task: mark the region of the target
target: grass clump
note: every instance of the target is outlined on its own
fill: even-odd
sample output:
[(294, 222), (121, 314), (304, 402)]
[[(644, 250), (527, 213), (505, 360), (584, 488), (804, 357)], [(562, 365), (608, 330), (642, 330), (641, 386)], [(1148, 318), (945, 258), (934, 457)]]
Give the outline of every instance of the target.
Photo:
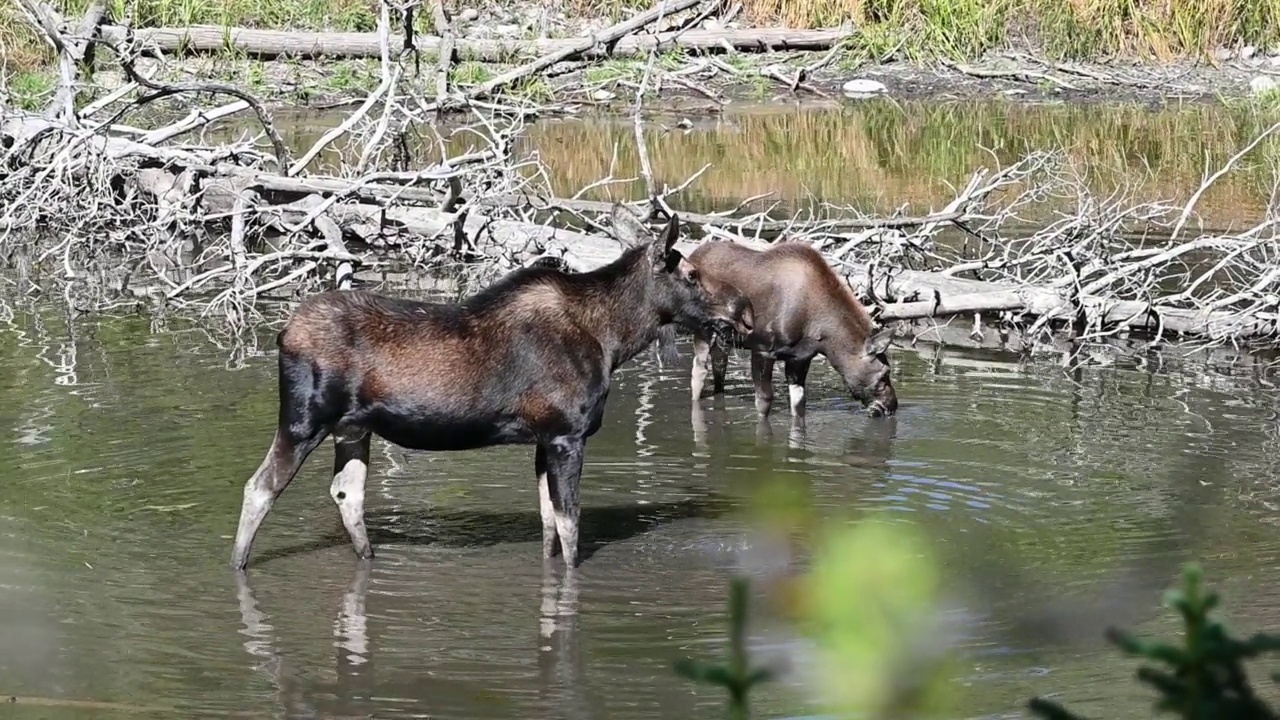
[(16, 72), (8, 81), (5, 91), (13, 105), (19, 108), (30, 111), (38, 110), (46, 104), (55, 89), (55, 79), (52, 74), (37, 70)]
[(870, 58), (896, 47), (910, 58), (931, 55), (965, 59), (1005, 45), (1012, 38), (1025, 36), (1038, 43), (1046, 54), (1063, 59), (1089, 59), (1114, 56), (1130, 56), (1148, 59), (1210, 58), (1216, 48), (1252, 45), (1264, 48), (1280, 46), (1280, 0), (1121, 0), (1113, 2), (1083, 0), (748, 0), (746, 6), (755, 22), (807, 28), (853, 24), (859, 31), (855, 50)]
[(479, 85), (493, 78), (493, 74), (491, 70), (486, 64), (475, 61), (464, 61), (450, 68), (450, 83), (461, 86), (470, 86)]
[(588, 67), (584, 72), (583, 78), (587, 85), (599, 85), (612, 84), (623, 81), (639, 82), (643, 76), (645, 68), (644, 62), (631, 59), (618, 58), (616, 59), (609, 59), (599, 64)]

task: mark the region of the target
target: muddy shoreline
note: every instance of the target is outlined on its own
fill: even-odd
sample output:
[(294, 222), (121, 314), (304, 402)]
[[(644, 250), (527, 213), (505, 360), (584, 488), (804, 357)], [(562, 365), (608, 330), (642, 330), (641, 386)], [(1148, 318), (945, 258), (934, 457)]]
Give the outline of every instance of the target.
[[(777, 105), (842, 105), (872, 98), (946, 103), (1000, 101), (1019, 103), (1134, 104), (1153, 108), (1192, 103), (1276, 105), (1280, 91), (1258, 91), (1258, 84), (1280, 83), (1280, 57), (1210, 63), (1187, 61), (1160, 64), (1147, 62), (1056, 63), (1025, 52), (1005, 51), (964, 64), (943, 61), (920, 63), (901, 60), (853, 66), (836, 60), (816, 69), (826, 53), (809, 52), (688, 55), (680, 68), (663, 70), (675, 79), (662, 82), (654, 93), (652, 80), (640, 106), (646, 114), (712, 115), (734, 107)], [(166, 60), (160, 74), (173, 81), (236, 82), (271, 105), (324, 110), (361, 103), (379, 80), (379, 63), (375, 60), (252, 61), (205, 57)], [(645, 61), (621, 59), (553, 66), (534, 87), (515, 88), (494, 98), (500, 103), (541, 115), (634, 113)], [(480, 79), (498, 75), (514, 65), (470, 63), (467, 71)], [(434, 61), (423, 57), (421, 74), (416, 78), (408, 71), (409, 84), (433, 84)], [(849, 81), (870, 81), (883, 87), (878, 93), (849, 95), (846, 91)], [(106, 92), (124, 82), (123, 74), (107, 69), (95, 78)], [(804, 70), (803, 82), (795, 88), (788, 81)], [(456, 86), (465, 90), (468, 81), (455, 78)]]

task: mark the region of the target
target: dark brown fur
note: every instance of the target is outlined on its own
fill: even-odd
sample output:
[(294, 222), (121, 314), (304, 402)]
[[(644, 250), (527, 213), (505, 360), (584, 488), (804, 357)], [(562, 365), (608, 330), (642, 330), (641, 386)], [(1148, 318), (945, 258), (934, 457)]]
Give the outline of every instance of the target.
[[(673, 217), (662, 240), (644, 242), (635, 226), (630, 231), (638, 244), (616, 261), (590, 273), (570, 274), (547, 267), (522, 268), (460, 303), (437, 304), (390, 298), (363, 291), (327, 292), (303, 301), (278, 337), (280, 409), (275, 439), (259, 470), (247, 481), (232, 565), (245, 567), (255, 534), (270, 507), (314, 448), (331, 434), (336, 444), (332, 493), (359, 558), (373, 557), (362, 515), (371, 434), (403, 447), (431, 451), (465, 450), (505, 444), (534, 444), (546, 557), (561, 549), (570, 568), (578, 564), (578, 487), (586, 440), (599, 429), (613, 371), (651, 344), (662, 325), (674, 323), (695, 331), (720, 321), (750, 331), (750, 303), (724, 281), (712, 282), (714, 299), (699, 282), (697, 271), (673, 249), (680, 223)], [(615, 230), (625, 232), (629, 221), (615, 210)]]
[[(842, 377), (851, 393), (873, 414), (893, 414), (898, 405), (886, 353), (894, 330), (878, 330), (864, 307), (813, 247), (798, 243), (782, 243), (760, 252), (732, 242), (710, 242), (699, 247), (688, 257), (705, 282), (718, 281), (740, 290), (752, 303), (755, 329), (742, 340), (752, 352), (752, 371), (757, 408), (762, 415), (768, 415), (773, 399), (772, 377), (775, 360), (783, 360), (790, 389), (792, 414), (804, 414), (804, 387), (812, 357), (823, 354)], [(690, 386), (695, 401), (700, 398), (708, 369), (713, 375), (713, 392), (722, 392), (727, 360), (726, 349), (704, 330), (695, 333), (695, 358)]]

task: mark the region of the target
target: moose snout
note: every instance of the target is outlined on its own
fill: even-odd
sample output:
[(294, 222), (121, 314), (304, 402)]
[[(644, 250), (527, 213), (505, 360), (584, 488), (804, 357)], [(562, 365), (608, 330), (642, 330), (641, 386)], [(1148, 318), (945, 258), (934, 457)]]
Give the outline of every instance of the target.
[(894, 389), (890, 385), (885, 392), (881, 393), (879, 397), (873, 399), (868, 403), (867, 408), (868, 413), (873, 417), (889, 416), (894, 414), (898, 407), (898, 401)]

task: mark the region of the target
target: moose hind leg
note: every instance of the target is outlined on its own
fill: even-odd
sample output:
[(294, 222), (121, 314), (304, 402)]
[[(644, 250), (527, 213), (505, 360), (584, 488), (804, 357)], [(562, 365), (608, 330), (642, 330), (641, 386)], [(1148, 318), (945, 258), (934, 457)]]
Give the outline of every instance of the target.
[(584, 440), (563, 438), (552, 441), (547, 446), (548, 487), (557, 531), (566, 567), (572, 569), (579, 565), (579, 552), (578, 541), (580, 512), (579, 495), (580, 476), (584, 457)]
[(256, 534), (274, 502), (289, 484), (308, 455), (323, 440), (325, 433), (321, 430), (309, 436), (299, 438), (282, 426), (277, 430), (267, 454), (258, 469), (244, 485), (242, 507), (233, 552), (232, 567), (238, 570), (245, 569)]
[(535, 454), (535, 472), (537, 476), (540, 505), (540, 513), (542, 525), (542, 542), (543, 558), (548, 559), (557, 555), (560, 551), (559, 538), (556, 525), (556, 518), (548, 474), (547, 450), (543, 445), (537, 444)]
[(365, 491), (369, 460), (371, 436), (367, 433), (358, 439), (335, 437), (334, 475), (330, 490), (330, 494), (338, 508), (344, 525), (351, 539), (356, 556), (360, 559), (371, 559), (375, 555), (368, 539), (364, 518)]
[(717, 338), (712, 342), (710, 350), (710, 359), (714, 393), (723, 393), (728, 361), (728, 349), (723, 338)]
[(772, 379), (774, 367), (774, 360), (758, 353), (752, 353), (751, 360), (752, 375), (755, 392), (757, 412), (762, 416), (767, 416), (770, 411), (774, 395)]

